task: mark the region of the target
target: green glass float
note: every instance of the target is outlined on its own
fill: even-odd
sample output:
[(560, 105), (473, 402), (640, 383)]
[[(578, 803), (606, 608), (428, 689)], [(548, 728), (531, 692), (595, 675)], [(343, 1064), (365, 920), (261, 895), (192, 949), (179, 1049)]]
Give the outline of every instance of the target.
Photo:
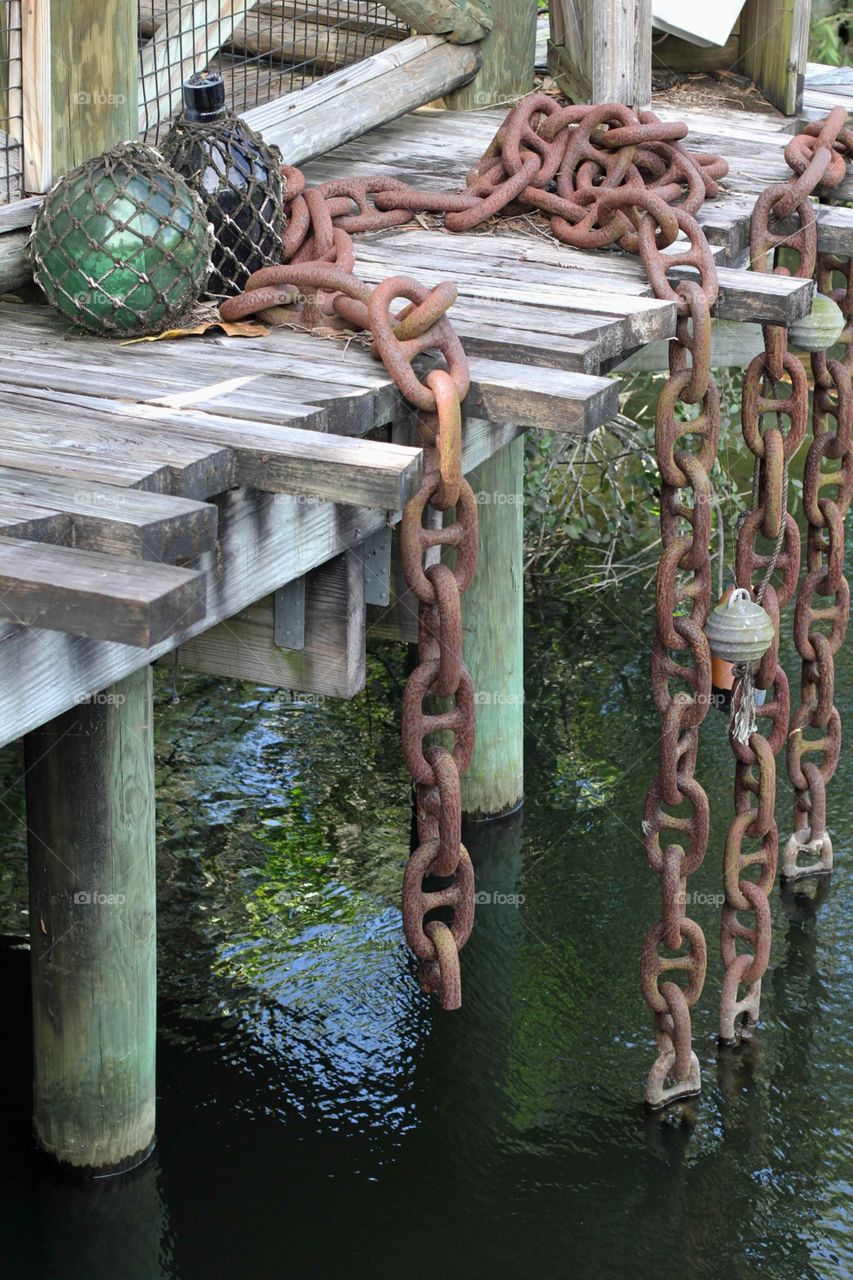
[(213, 236), (200, 198), (152, 147), (136, 142), (126, 142), (70, 171), (49, 191), (34, 221), (29, 247), (35, 280), (51, 304), (76, 325), (100, 335), (128, 337), (155, 334), (183, 319), (201, 295), (209, 273)]

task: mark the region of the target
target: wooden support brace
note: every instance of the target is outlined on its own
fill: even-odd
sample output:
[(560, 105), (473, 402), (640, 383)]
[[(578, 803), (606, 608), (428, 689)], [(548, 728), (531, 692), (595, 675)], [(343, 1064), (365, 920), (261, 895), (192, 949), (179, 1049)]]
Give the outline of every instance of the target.
[(187, 669), (325, 696), (351, 698), (365, 686), (365, 571), (361, 548), (353, 548), (297, 580), (304, 592), (304, 631), (297, 646), (291, 634), (286, 649), (276, 640), (274, 595), (266, 596), (233, 617), (190, 640), (179, 649), (179, 664)]
[(147, 1157), (154, 1143), (156, 1005), (154, 768), (151, 669), (148, 665), (27, 735), (25, 742), (34, 1045), (34, 1127), (37, 1144), (56, 1161), (78, 1174), (103, 1174), (133, 1167)]

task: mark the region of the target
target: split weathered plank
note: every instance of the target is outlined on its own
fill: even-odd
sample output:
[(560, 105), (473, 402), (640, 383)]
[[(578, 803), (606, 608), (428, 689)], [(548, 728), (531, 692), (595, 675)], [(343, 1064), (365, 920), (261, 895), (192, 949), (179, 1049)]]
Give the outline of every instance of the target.
[(160, 565), (8, 537), (0, 538), (0, 616), (20, 626), (43, 628), (132, 646), (149, 647), (205, 617), (205, 581), (203, 573), (170, 565)]
[(282, 648), (274, 638), (274, 595), (268, 595), (224, 622), (187, 641), (179, 650), (179, 665), (192, 670), (330, 697), (353, 698), (365, 685), (365, 593), (364, 566), (360, 548), (354, 548), (311, 571), (305, 578), (305, 626), (303, 647), (299, 650)]
[(31, 473), (0, 467), (0, 519), (8, 502), (49, 507), (66, 515), (71, 523), (69, 545), (82, 549), (169, 563), (191, 559), (216, 545), (216, 508), (208, 504), (94, 482), (82, 482), (47, 476), (34, 477)]
[[(309, 502), (287, 495), (272, 495), (239, 488), (218, 498), (220, 538), (216, 551), (204, 553), (196, 566), (208, 579), (208, 615), (145, 651), (123, 643), (111, 643), (0, 624), (0, 742), (9, 742), (191, 638), (214, 623), (228, 619), (254, 601), (370, 536), (387, 522), (383, 511), (321, 502)], [(136, 568), (148, 574), (153, 566), (136, 564)], [(157, 572), (179, 573), (177, 569), (162, 566)]]
[(212, 418), (196, 423), (175, 423), (171, 429), (192, 439), (227, 444), (235, 454), (237, 483), (271, 492), (283, 492), (338, 502), (400, 511), (420, 485), (422, 456), (419, 450), (384, 444), (365, 439), (236, 420), (217, 420)]

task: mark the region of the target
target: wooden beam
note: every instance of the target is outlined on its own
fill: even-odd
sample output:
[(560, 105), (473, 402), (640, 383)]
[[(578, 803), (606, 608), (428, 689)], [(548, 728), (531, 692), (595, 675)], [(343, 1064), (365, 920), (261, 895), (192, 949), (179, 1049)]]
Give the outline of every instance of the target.
[(593, 103), (619, 102), (638, 110), (646, 110), (651, 103), (651, 49), (652, 9), (651, 0), (596, 0), (592, 7), (592, 40), (589, 70)]
[(746, 0), (740, 19), (740, 46), (739, 65), (772, 104), (787, 115), (794, 115), (801, 110), (808, 51), (811, 0), (760, 0)]
[(146, 648), (205, 617), (205, 578), (196, 571), (7, 537), (0, 537), (0, 617), (25, 628), (41, 628)]
[(322, 79), (304, 89), (243, 113), (243, 118), (269, 142), (280, 146), (286, 162), (298, 165), (437, 98), (469, 80), (479, 68), (481, 57), (478, 46), (452, 45), (437, 36), (416, 36)]
[(305, 578), (305, 629), (302, 649), (285, 649), (275, 642), (273, 595), (268, 595), (231, 618), (193, 638), (177, 651), (180, 665), (189, 669), (327, 697), (352, 698), (365, 686), (365, 590), (364, 565), (360, 548), (354, 548), (311, 571)]
[(153, 1148), (155, 1117), (156, 960), (155, 809), (152, 678), (149, 666), (145, 667), (29, 734), (25, 742), (34, 1053), (34, 1130), (39, 1147), (58, 1163), (78, 1174), (96, 1175), (122, 1171), (143, 1161)]
[(198, 0), (193, 4), (182, 3), (170, 12), (170, 20), (162, 24), (142, 52), (139, 68), (139, 93), (138, 129), (141, 134), (168, 119), (182, 106), (182, 86), (184, 79), (196, 71), (203, 71), (256, 4), (256, 0), (220, 0), (213, 6), (206, 0)]
[(454, 43), (468, 43), (484, 39), (493, 27), (492, 0), (387, 0), (383, 7), (419, 34), (437, 34)]
[(137, 137), (137, 0), (50, 0), (50, 84), (51, 96), (50, 165), (41, 165), (51, 182), (70, 169), (122, 141)]
[(454, 111), (469, 111), (497, 104), (514, 102), (533, 89), (536, 34), (537, 6), (530, 0), (492, 0), (492, 29), (481, 44), (482, 64), (475, 78), (454, 92), (443, 93), (446, 106)]

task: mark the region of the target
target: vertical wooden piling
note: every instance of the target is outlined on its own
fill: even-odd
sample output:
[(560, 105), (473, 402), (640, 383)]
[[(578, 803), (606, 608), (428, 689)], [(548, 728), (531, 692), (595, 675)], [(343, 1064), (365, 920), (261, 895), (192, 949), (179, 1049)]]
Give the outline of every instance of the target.
[(651, 59), (652, 7), (651, 0), (597, 0), (591, 8), (592, 26), (591, 55), (589, 69), (593, 103), (618, 102), (640, 111), (648, 108), (651, 101)]
[(29, 0), (23, 5), (25, 182), (29, 193), (44, 192), (62, 173), (119, 142), (138, 137), (137, 83), (138, 79), (138, 0)]
[(481, 45), (483, 60), (481, 69), (473, 80), (445, 97), (447, 108), (463, 111), (514, 102), (533, 88), (537, 13), (533, 0), (492, 0), (492, 29)]
[(801, 110), (808, 51), (811, 5), (809, 0), (790, 0), (785, 4), (779, 4), (779, 0), (747, 0), (740, 18), (740, 67), (757, 85), (766, 98), (784, 114), (793, 115)]
[(480, 551), (477, 573), (463, 600), (464, 659), (471, 673), (477, 702), (477, 739), (473, 760), (462, 780), (463, 811), (469, 819), (494, 817), (514, 810), (523, 799), (523, 438), (519, 438), (493, 455), (467, 476), (479, 501)]
[(154, 1140), (156, 990), (154, 776), (151, 667), (145, 667), (30, 734), (25, 739), (30, 892), (34, 1045), (34, 1127), (38, 1146), (62, 1164), (80, 1173), (93, 1174), (133, 1167), (149, 1154)]

